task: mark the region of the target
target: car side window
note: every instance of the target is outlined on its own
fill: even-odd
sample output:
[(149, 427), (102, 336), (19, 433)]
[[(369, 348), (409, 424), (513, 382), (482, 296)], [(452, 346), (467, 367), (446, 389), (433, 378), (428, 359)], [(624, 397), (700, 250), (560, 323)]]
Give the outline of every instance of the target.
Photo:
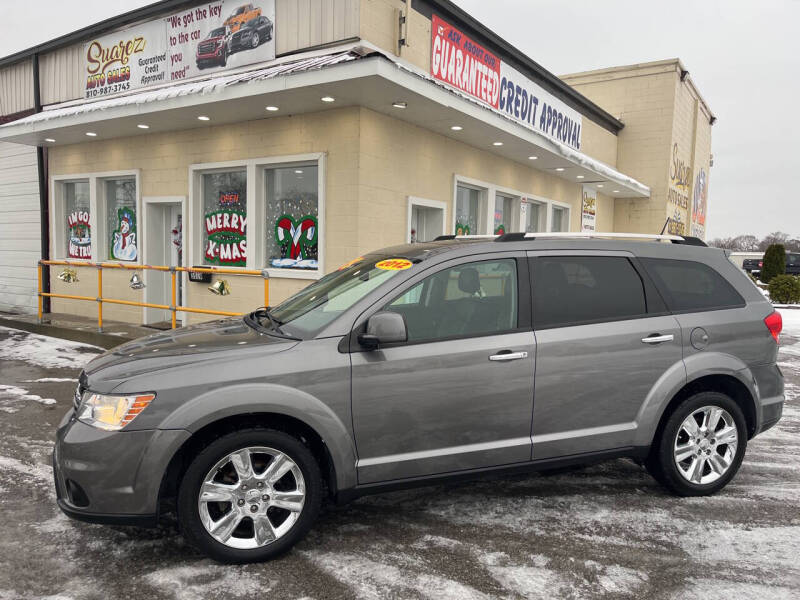
[(518, 297), (517, 268), (515, 259), (503, 259), (468, 263), (445, 269), (431, 275), (392, 300), (382, 309), (399, 313), (405, 317), (410, 342), (432, 341), (450, 338), (496, 334), (516, 329), (518, 316)]
[(642, 258), (642, 262), (663, 295), (669, 310), (675, 312), (686, 312), (738, 307), (745, 305), (744, 299), (726, 279), (706, 264), (694, 261), (666, 259)]
[(647, 309), (644, 285), (640, 276), (629, 260), (624, 257), (592, 256), (546, 256), (533, 259), (533, 276), (532, 283), (534, 307), (534, 328), (539, 329), (636, 318), (646, 315)]

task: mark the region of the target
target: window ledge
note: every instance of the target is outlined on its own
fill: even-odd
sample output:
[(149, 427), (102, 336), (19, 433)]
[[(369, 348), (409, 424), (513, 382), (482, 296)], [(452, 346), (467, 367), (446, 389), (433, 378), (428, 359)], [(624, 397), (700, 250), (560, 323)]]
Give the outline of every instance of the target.
[(267, 268), (266, 271), (269, 275), (270, 279), (278, 279), (282, 278), (289, 279), (303, 279), (312, 281), (320, 279), (323, 275), (319, 270), (291, 269)]

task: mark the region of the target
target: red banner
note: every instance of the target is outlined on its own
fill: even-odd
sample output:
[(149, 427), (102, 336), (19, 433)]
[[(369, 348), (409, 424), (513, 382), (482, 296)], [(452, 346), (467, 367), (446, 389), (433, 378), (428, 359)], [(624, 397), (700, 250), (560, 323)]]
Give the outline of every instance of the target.
[(434, 14), (432, 21), (431, 60), (431, 74), (436, 78), (498, 109), (500, 85), (500, 59)]

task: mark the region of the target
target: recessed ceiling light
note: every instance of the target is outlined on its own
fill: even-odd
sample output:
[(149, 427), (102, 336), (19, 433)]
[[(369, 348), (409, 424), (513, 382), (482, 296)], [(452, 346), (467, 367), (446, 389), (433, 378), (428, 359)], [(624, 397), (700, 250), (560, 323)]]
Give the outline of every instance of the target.
[(399, 109), (404, 109), (408, 106), (407, 102), (401, 101), (397, 101), (392, 103), (392, 106)]
[(198, 120), (205, 121), (209, 121), (210, 119), (210, 117), (203, 115), (201, 115), (197, 117)]
[(579, 179), (583, 179), (584, 177), (584, 175), (577, 175), (576, 178)]
[(562, 167), (557, 167), (559, 168), (554, 169), (559, 172), (562, 172), (566, 169)]
[(612, 194), (613, 193), (620, 193), (619, 190), (613, 190)]
[(137, 128), (144, 129), (149, 129), (149, 125), (143, 124), (139, 124), (138, 123)]
[(55, 141), (55, 139), (51, 138), (45, 138), (44, 141), (50, 143), (54, 143)]
[(300, 169), (296, 169), (294, 172), (297, 174), (302, 174), (303, 172), (304, 171)]
[(497, 142), (493, 142), (493, 146), (502, 146), (503, 144), (503, 142), (495, 141)]
[(265, 108), (267, 111), (274, 112), (279, 110), (279, 107), (271, 105), (265, 107)]
[(602, 184), (598, 184), (597, 186), (598, 188), (602, 188), (605, 186)]
[(330, 96), (325, 96), (321, 98), (321, 101), (329, 103), (336, 101), (334, 100), (336, 99)]
[(455, 125), (450, 127), (450, 129), (454, 131), (460, 131), (464, 128), (463, 127), (458, 125)]
[(90, 137), (94, 137), (97, 136), (97, 133), (93, 132), (86, 132), (85, 135)]
[(538, 156), (529, 156), (528, 159), (531, 160), (537, 160), (538, 158)]

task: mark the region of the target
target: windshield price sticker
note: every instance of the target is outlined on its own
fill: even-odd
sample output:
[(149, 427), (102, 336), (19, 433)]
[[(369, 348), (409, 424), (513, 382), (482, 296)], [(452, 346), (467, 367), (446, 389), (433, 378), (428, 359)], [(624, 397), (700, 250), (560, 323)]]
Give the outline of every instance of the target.
[(412, 265), (412, 262), (406, 259), (395, 258), (381, 261), (375, 264), (375, 267), (382, 270), (397, 271), (409, 269)]

